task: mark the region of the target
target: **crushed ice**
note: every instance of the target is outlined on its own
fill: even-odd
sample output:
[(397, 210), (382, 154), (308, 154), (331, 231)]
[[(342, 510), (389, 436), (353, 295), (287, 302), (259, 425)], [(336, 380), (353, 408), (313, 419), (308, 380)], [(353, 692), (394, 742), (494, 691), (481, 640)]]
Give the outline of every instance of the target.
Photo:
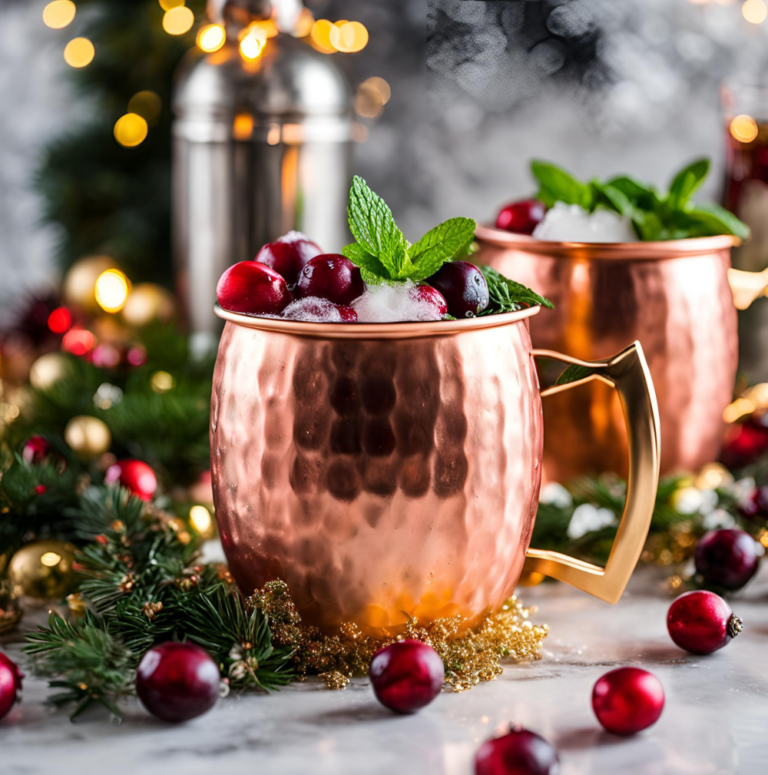
[(331, 301), (316, 297), (305, 297), (292, 302), (282, 311), (282, 317), (297, 321), (322, 323), (341, 322), (342, 318), (338, 308)]
[(418, 286), (409, 280), (402, 284), (394, 285), (383, 284), (377, 285), (369, 285), (367, 291), (353, 302), (352, 306), (357, 313), (359, 323), (375, 323), (421, 321), (436, 321), (441, 319), (440, 311), (433, 304), (420, 300), (414, 292)]
[(554, 206), (548, 210), (544, 218), (534, 231), (533, 237), (544, 240), (593, 243), (634, 242), (638, 239), (629, 219), (613, 211), (599, 208), (591, 214), (576, 204), (570, 205), (557, 201)]

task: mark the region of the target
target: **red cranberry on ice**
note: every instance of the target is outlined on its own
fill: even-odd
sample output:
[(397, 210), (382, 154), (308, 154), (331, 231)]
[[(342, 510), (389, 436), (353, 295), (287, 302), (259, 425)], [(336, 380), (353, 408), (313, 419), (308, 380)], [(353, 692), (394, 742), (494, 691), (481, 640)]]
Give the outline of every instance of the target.
[(496, 219), (496, 228), (505, 230), (510, 232), (531, 235), (539, 223), (543, 220), (546, 213), (546, 209), (543, 203), (537, 200), (524, 200), (511, 203), (502, 208)]
[(309, 260), (299, 276), (297, 287), (297, 295), (304, 297), (318, 297), (329, 300), (335, 304), (348, 306), (357, 298), (363, 294), (366, 288), (361, 276), (360, 269), (345, 257), (338, 254), (322, 254)]
[(323, 252), (319, 246), (298, 231), (292, 231), (275, 241), (265, 244), (256, 255), (255, 261), (265, 264), (279, 273), (285, 280), (290, 290), (295, 286), (300, 273), (309, 260)]
[(435, 310), (435, 319), (440, 320), (448, 313), (448, 306), (446, 301), (442, 294), (435, 288), (428, 285), (420, 285), (413, 288), (411, 292), (411, 296), (420, 303), (430, 305)]
[(244, 261), (229, 267), (222, 275), (218, 282), (216, 292), (218, 303), (223, 309), (235, 312), (256, 315), (279, 314), (292, 300), (291, 294), (283, 277), (275, 271), (264, 264), (252, 261)]

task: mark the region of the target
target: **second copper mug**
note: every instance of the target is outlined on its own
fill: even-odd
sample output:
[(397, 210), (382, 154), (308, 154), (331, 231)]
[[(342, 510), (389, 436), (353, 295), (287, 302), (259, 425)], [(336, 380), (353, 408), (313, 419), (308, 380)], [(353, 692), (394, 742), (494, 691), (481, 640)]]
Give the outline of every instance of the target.
[[(661, 474), (694, 470), (718, 457), (724, 429), (723, 412), (732, 399), (738, 361), (737, 308), (745, 309), (768, 285), (768, 275), (731, 270), (730, 251), (740, 240), (729, 235), (662, 242), (587, 244), (545, 241), (482, 226), (476, 232), (481, 248), (475, 259), (525, 284), (551, 300), (556, 308), (531, 322), (533, 345), (564, 350), (585, 361), (606, 356), (628, 341), (639, 340), (643, 345), (658, 398), (662, 437)], [(628, 446), (619, 404), (605, 385), (595, 384), (545, 402), (545, 477), (563, 482), (575, 476), (611, 470), (626, 475)]]
[(226, 322), (215, 370), (211, 411), (212, 474), (217, 520), (229, 567), (242, 592), (249, 593), (273, 579), (285, 580), (303, 620), (326, 629), (351, 621), (368, 631), (398, 627), (414, 616), (424, 621), (461, 614), (469, 625), (501, 605), (513, 591), (524, 567), (560, 579), (612, 603), (619, 598), (639, 557), (649, 526), (657, 487), (660, 443), (655, 395), (641, 346), (637, 343), (601, 362), (601, 381), (617, 390), (626, 419), (630, 442), (630, 475), (626, 505), (607, 567), (602, 568), (552, 552), (528, 548), (537, 509), (542, 463), (542, 408), (534, 356), (541, 355), (567, 363), (588, 364), (566, 356), (532, 350), (528, 324), (539, 308), (469, 320), (386, 324), (325, 324), (253, 317), (217, 310)]

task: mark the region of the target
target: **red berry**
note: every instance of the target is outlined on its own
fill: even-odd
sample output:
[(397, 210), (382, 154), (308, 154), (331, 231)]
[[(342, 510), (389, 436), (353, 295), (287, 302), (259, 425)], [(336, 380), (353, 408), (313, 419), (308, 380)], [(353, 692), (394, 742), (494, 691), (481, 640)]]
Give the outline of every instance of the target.
[(275, 271), (264, 264), (253, 261), (244, 261), (229, 267), (222, 275), (218, 282), (216, 292), (219, 305), (226, 310), (255, 315), (279, 314), (291, 301), (291, 294), (283, 277)]
[(768, 520), (768, 486), (755, 487), (750, 496), (739, 504), (739, 511), (742, 517), (749, 520), (756, 520), (764, 521)]
[(342, 255), (334, 254), (322, 254), (309, 260), (299, 276), (297, 287), (297, 295), (304, 297), (317, 297), (329, 300), (335, 304), (347, 306), (364, 293), (366, 286), (361, 276), (360, 269)]
[(683, 594), (673, 602), (669, 609), (667, 617), (667, 626), (671, 639), (681, 648), (695, 654), (709, 654), (722, 648), (741, 632), (743, 626), (740, 618), (736, 617), (727, 602), (715, 593), (699, 590)]
[(386, 707), (398, 713), (413, 713), (432, 702), (440, 692), (444, 681), (444, 666), (441, 658), (432, 647), (415, 640), (404, 640), (389, 645), (379, 650), (373, 658), (370, 667), (369, 674), (376, 697)]
[(348, 306), (343, 305), (339, 305), (337, 308), (341, 316), (342, 322), (358, 322), (358, 316), (356, 311), (352, 308)]
[(556, 749), (543, 738), (536, 734), (520, 727), (511, 727), (509, 733), (485, 742), (476, 752), (474, 771), (476, 775), (556, 775), (559, 771), (559, 758)]
[(663, 710), (665, 700), (663, 688), (660, 681), (650, 672), (634, 667), (623, 667), (607, 673), (595, 683), (592, 695), (592, 706), (599, 722), (607, 731), (620, 735), (630, 735), (647, 728), (658, 720)]
[(545, 218), (546, 208), (542, 202), (533, 199), (519, 201), (508, 204), (500, 210), (496, 220), (496, 228), (522, 234), (532, 234), (537, 225)]
[(161, 719), (173, 722), (185, 721), (197, 717), (212, 708), (219, 696), (220, 676), (217, 665), (207, 652), (195, 644), (189, 643), (165, 642), (149, 650), (142, 659), (136, 672), (136, 691), (142, 703), (149, 712)]
[(46, 493), (47, 492), (47, 488), (44, 484), (40, 484), (36, 486), (35, 486), (34, 490), (37, 495), (42, 495)]
[(255, 260), (268, 266), (279, 273), (285, 280), (290, 290), (295, 286), (301, 271), (309, 260), (323, 252), (321, 248), (301, 233), (293, 231), (273, 242), (265, 244), (256, 255)]
[(751, 464), (768, 451), (768, 428), (749, 423), (733, 426), (729, 428), (726, 440), (721, 453), (721, 461), (728, 469), (737, 469)]
[(735, 528), (715, 530), (705, 534), (697, 544), (694, 558), (696, 570), (706, 582), (731, 590), (739, 590), (754, 576), (758, 567), (759, 557), (755, 540), (746, 532)]
[(48, 457), (52, 449), (50, 442), (43, 437), (36, 435), (27, 440), (24, 444), (22, 450), (22, 459), (29, 464), (40, 464)]
[(0, 719), (6, 716), (16, 702), (20, 700), (20, 695), (22, 688), (22, 680), (24, 676), (19, 670), (17, 665), (4, 654), (0, 651)]
[(427, 285), (419, 285), (412, 289), (411, 294), (415, 299), (422, 303), (428, 304), (435, 308), (435, 319), (441, 319), (448, 313), (448, 306), (444, 297), (437, 289)]
[(132, 492), (144, 501), (150, 501), (157, 489), (157, 478), (152, 468), (141, 460), (126, 459), (115, 463), (108, 468), (104, 480), (106, 484), (118, 483)]
[(471, 263), (463, 261), (446, 262), (427, 282), (441, 293), (447, 304), (447, 312), (455, 318), (473, 317), (486, 308), (489, 302), (489, 293), (486, 280), (481, 271)]

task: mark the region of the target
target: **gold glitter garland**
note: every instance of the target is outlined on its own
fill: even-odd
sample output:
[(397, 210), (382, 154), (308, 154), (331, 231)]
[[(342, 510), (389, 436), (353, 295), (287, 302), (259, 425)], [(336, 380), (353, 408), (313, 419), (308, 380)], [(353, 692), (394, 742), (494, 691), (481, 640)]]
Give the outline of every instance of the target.
[(267, 584), (250, 599), (250, 604), (260, 608), (269, 615), (274, 644), (292, 646), (295, 650), (294, 658), (300, 675), (318, 674), (330, 689), (344, 689), (352, 677), (366, 675), (373, 656), (382, 647), (399, 640), (414, 639), (432, 646), (444, 661), (446, 686), (456, 692), (464, 691), (481, 682), (492, 680), (503, 672), (502, 661), (520, 661), (539, 658), (543, 640), (548, 632), (548, 625), (533, 625), (528, 618), (535, 608), (525, 608), (516, 597), (510, 598), (498, 612), (487, 616), (475, 627), (460, 634), (463, 617), (444, 618), (422, 627), (414, 618), (399, 633), (376, 637), (363, 634), (356, 624), (349, 623), (341, 625), (337, 634), (325, 635), (315, 628), (304, 626), (284, 583), (278, 581)]

